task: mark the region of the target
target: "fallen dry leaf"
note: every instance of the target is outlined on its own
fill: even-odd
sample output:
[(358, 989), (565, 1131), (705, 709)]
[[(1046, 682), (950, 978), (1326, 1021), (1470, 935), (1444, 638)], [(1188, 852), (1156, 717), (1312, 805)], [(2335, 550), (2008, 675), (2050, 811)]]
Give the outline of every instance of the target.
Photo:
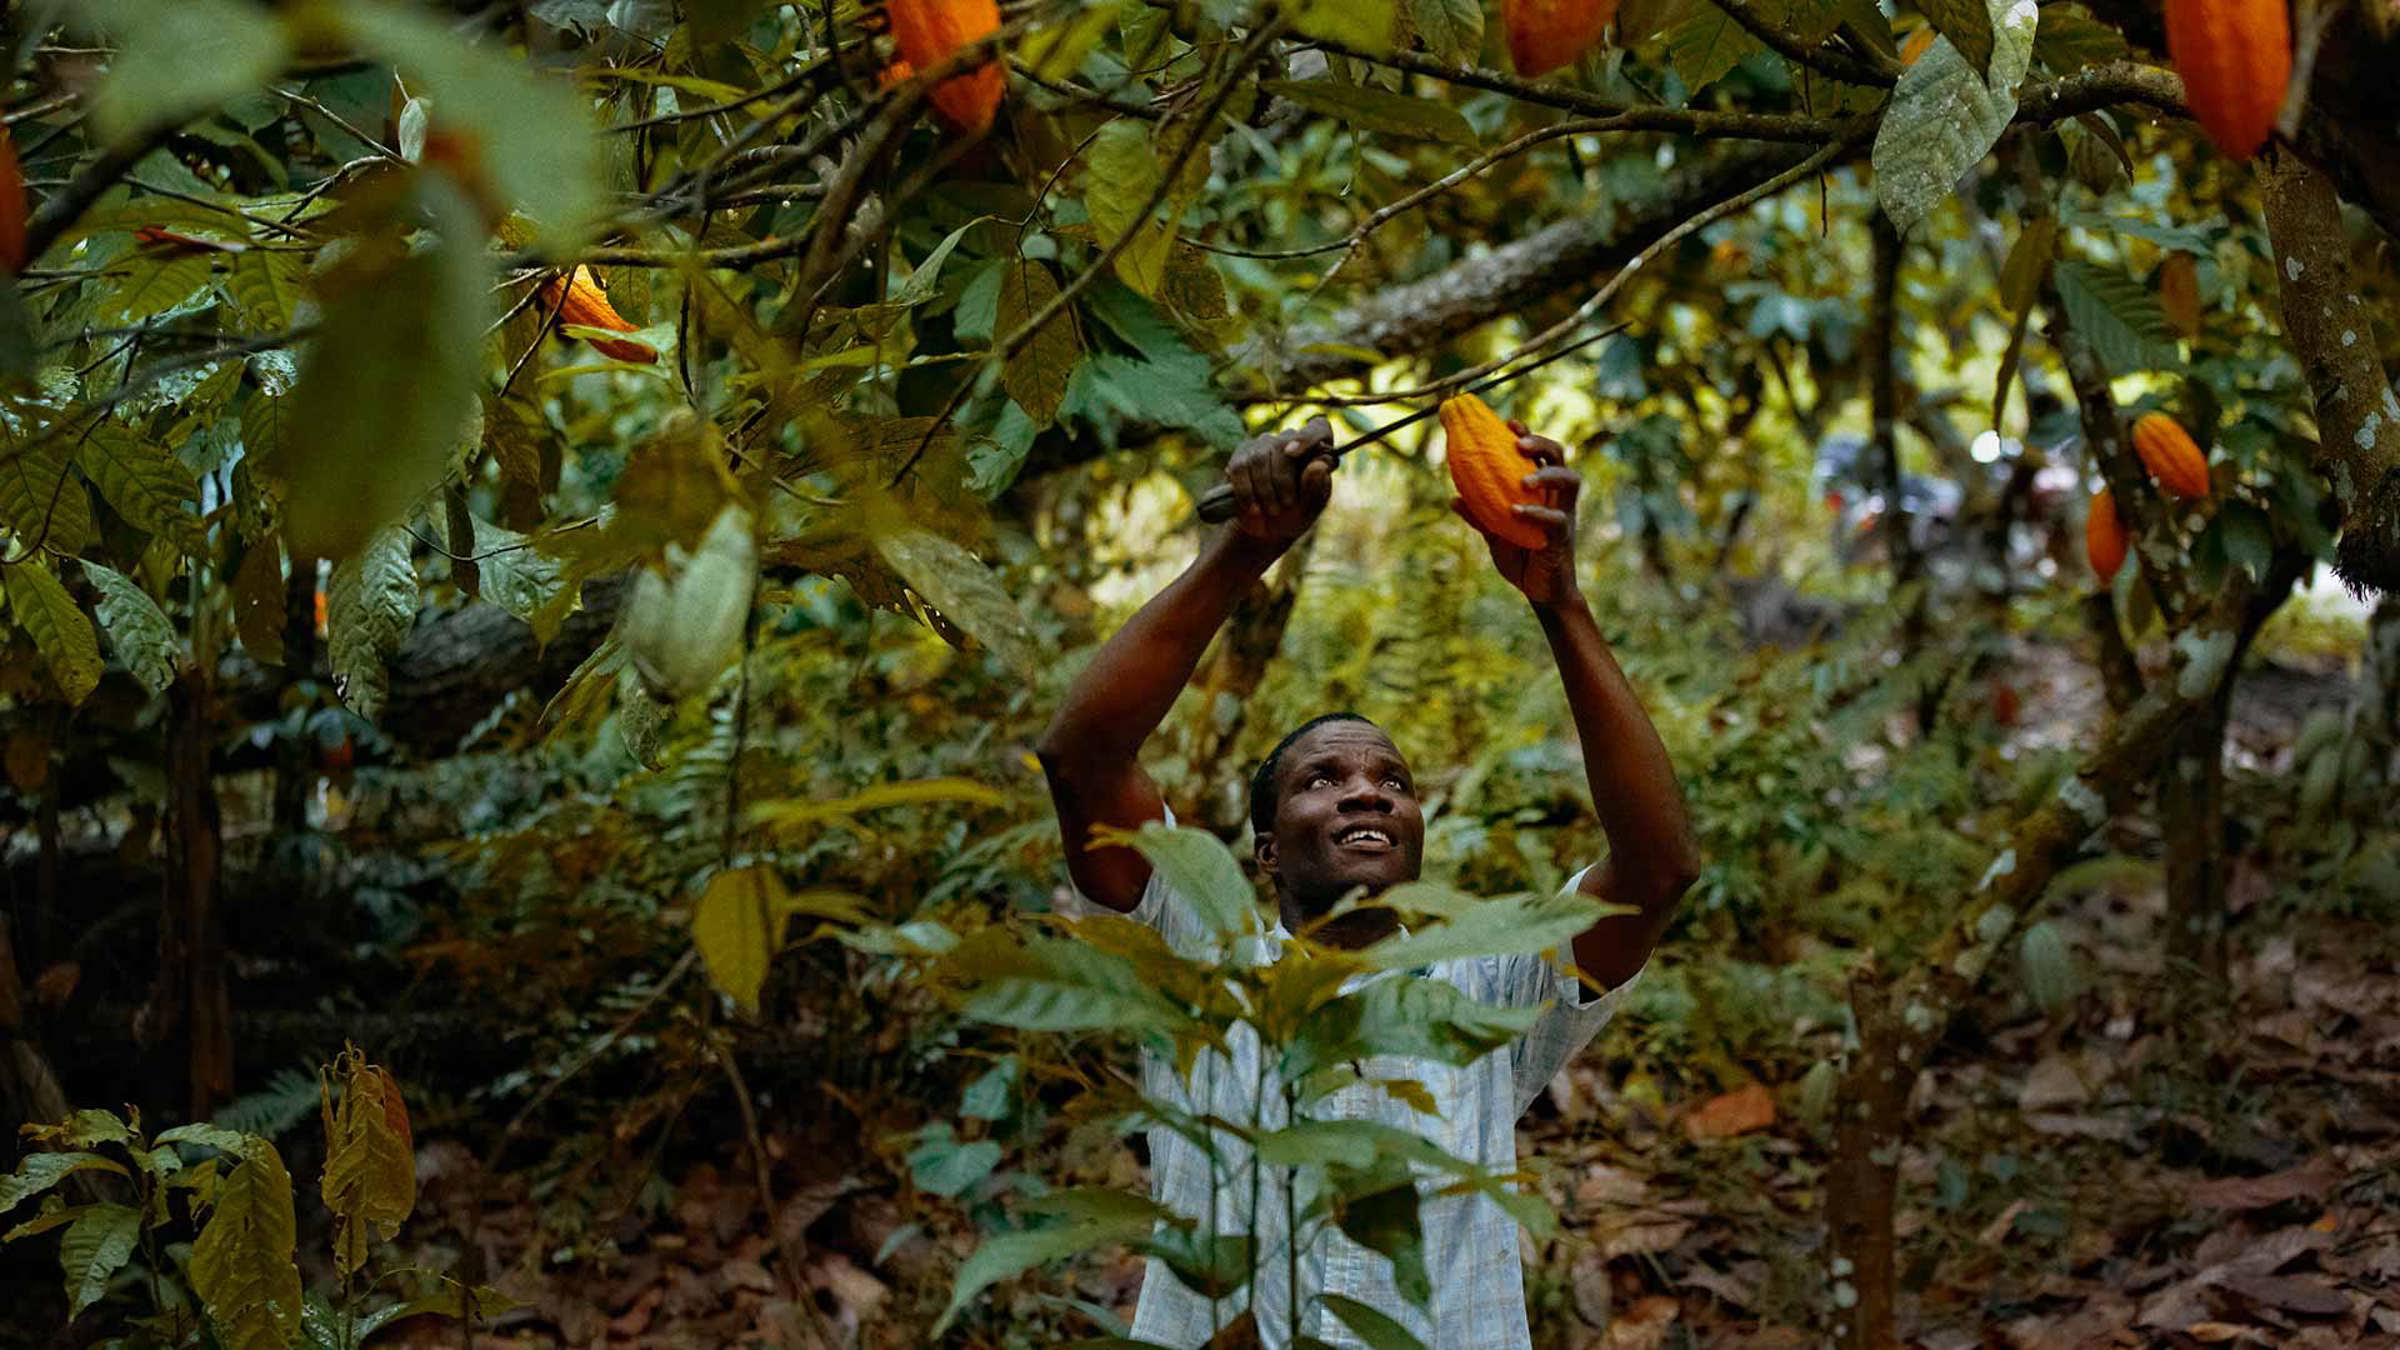
[(1688, 1136), (1695, 1140), (1727, 1138), (1765, 1128), (1775, 1122), (1776, 1114), (1772, 1096), (1763, 1084), (1753, 1083), (1742, 1088), (1710, 1098), (1685, 1116), (1684, 1125)]
[(2320, 1155), (2299, 1167), (2260, 1177), (2211, 1179), (2193, 1184), (2186, 1193), (2188, 1201), (2196, 1207), (2235, 1210), (2263, 1209), (2295, 1199), (2322, 1200), (2341, 1179), (2341, 1168), (2329, 1157)]

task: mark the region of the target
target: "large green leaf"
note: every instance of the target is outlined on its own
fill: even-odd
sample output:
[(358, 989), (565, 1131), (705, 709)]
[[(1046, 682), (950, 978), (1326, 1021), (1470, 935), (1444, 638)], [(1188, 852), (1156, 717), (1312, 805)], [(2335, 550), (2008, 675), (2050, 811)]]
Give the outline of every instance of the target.
[(1117, 255), (1113, 268), (1126, 285), (1145, 296), (1155, 296), (1161, 289), (1174, 239), (1173, 227), (1143, 215), (1143, 209), (1160, 185), (1163, 171), (1145, 124), (1135, 119), (1123, 119), (1107, 124), (1093, 139), (1085, 154), (1084, 203), (1099, 241), (1107, 247), (1130, 233), (1134, 236)]
[(91, 508), (82, 483), (68, 469), (76, 432), (55, 426), (15, 439), (0, 447), (0, 523), (16, 536), (10, 555), (25, 553), (37, 547), (68, 554), (82, 551), (95, 536)]
[(1723, 9), (1708, 3), (1692, 3), (1668, 26), (1664, 40), (1671, 69), (1693, 93), (1720, 79), (1745, 57), (1768, 50)]
[[(1005, 364), (1002, 375), (1004, 389), (1039, 428), (1053, 424), (1084, 347), (1070, 307), (1047, 322)], [(1058, 285), (1045, 262), (1019, 257), (1002, 263), (994, 333), (1003, 337), (1014, 333), (1060, 293)]]
[(433, 219), (438, 241), (432, 248), (396, 257), (363, 258), (332, 285), (319, 333), (305, 357), (275, 471), (284, 482), (286, 542), (295, 555), (342, 560), (366, 545), (376, 531), (399, 520), (448, 474), (476, 412), (489, 274), (474, 209), (444, 178), (427, 177), (420, 195)]
[(1342, 1295), (1322, 1294), (1320, 1303), (1373, 1350), (1427, 1350), (1422, 1342), (1397, 1321), (1367, 1304)]
[(103, 1171), (122, 1176), (128, 1175), (123, 1166), (101, 1155), (77, 1152), (32, 1152), (23, 1157), (10, 1175), (0, 1176), (0, 1215), (4, 1215), (26, 1199), (43, 1193), (68, 1176), (85, 1171)]
[(1392, 48), (1397, 18), (1396, 0), (1298, 0), (1290, 12), (1295, 30), (1304, 36), (1330, 39), (1345, 42), (1377, 55), (1386, 54)]
[[(188, 553), (205, 553), (208, 543), (195, 509), (199, 494), (196, 477), (164, 443), (113, 422), (102, 421), (76, 446), (76, 462), (112, 509), (133, 526), (169, 540)], [(272, 403), (262, 397), (254, 402)]]
[(1273, 80), (1261, 82), (1262, 91), (1362, 130), (1396, 136), (1471, 146), (1477, 141), (1473, 129), (1456, 109), (1448, 104), (1329, 79), (1297, 81)]
[(434, 128), (473, 140), (475, 160), (503, 199), (529, 215), (539, 227), (539, 243), (556, 256), (564, 256), (583, 241), (606, 213), (601, 146), (587, 100), (570, 83), (538, 72), (494, 46), (477, 45), (460, 37), (461, 29), (421, 9), (384, 0), (362, 0), (346, 10), (345, 21), (361, 46), (396, 65), (414, 93), (428, 101)]
[(104, 28), (115, 47), (106, 78), (93, 97), (93, 126), (105, 140), (118, 143), (134, 140), (152, 129), (173, 126), (259, 86), (278, 73), (290, 58), (290, 42), (275, 12), (240, 0), (77, 0), (86, 17)]
[(1542, 1015), (1537, 1007), (1500, 1007), (1473, 1000), (1445, 981), (1386, 977), (1309, 1013), (1286, 1049), (1284, 1073), (1296, 1079), (1335, 1064), (1376, 1055), (1424, 1059), (1455, 1065), (1468, 1064), (1522, 1034)]
[(1439, 61), (1455, 66), (1473, 66), (1480, 56), (1485, 25), (1484, 7), (1476, 0), (1411, 0), (1410, 11), (1415, 30), (1429, 54)]
[(29, 634), (60, 691), (71, 704), (79, 704), (96, 688), (104, 668), (93, 623), (39, 558), (27, 558), (0, 571), (10, 611), (17, 624)]
[(334, 567), (327, 588), (328, 659), (338, 696), (358, 715), (371, 721), (379, 714), (388, 686), (386, 663), (404, 641), (414, 621), (419, 596), (410, 555), (411, 536), (402, 528), (392, 527), (373, 534), (363, 549)]
[(1907, 233), (1951, 193), (1961, 177), (1987, 154), (2016, 114), (2016, 90), (2029, 68), (2038, 14), (2034, 0), (1987, 0), (1995, 43), (1987, 74), (1979, 74), (1948, 37), (1938, 38), (1923, 56), (1904, 70), (1880, 125), (1872, 154), (1878, 197), (1896, 227)]
[(2053, 4), (2045, 7), (2034, 51), (2035, 58), (2059, 74), (2068, 74), (2085, 66), (2124, 58), (2129, 50), (2123, 35), (2116, 29), (2095, 19), (2081, 5)]
[(1064, 1031), (1172, 1032), (1186, 1025), (1188, 1018), (1151, 984), (1143, 980), (1130, 959), (1081, 941), (1029, 936), (1020, 939), (998, 930), (985, 930), (962, 940), (943, 962), (942, 974), (962, 989), (962, 1011), (972, 1019), (1025, 1030)]
[(219, 1188), (215, 1207), (192, 1249), (187, 1273), (219, 1340), (226, 1350), (289, 1350), (299, 1342), (303, 1291), (294, 1261), (295, 1227), (291, 1180), (279, 1155), (268, 1141), (251, 1136), (244, 1141), (241, 1162)]
[(182, 648), (172, 623), (154, 599), (124, 574), (86, 558), (81, 562), (85, 577), (99, 594), (96, 609), (99, 625), (117, 659), (154, 693), (164, 692), (184, 663)]
[(1167, 885), (1184, 898), (1209, 930), (1228, 938), (1259, 930), (1257, 892), (1229, 849), (1213, 834), (1196, 828), (1171, 828), (1154, 821), (1133, 832), (1103, 831), (1100, 838), (1122, 840), (1148, 860)]
[(1461, 958), (1529, 954), (1545, 951), (1565, 943), (1609, 912), (1607, 906), (1576, 891), (1550, 895), (1524, 894), (1488, 899), (1458, 912), (1443, 922), (1389, 938), (1366, 949), (1362, 956), (1374, 969), (1403, 969)]
[(919, 1191), (945, 1198), (954, 1198), (989, 1175), (1002, 1157), (1001, 1145), (990, 1139), (961, 1141), (947, 1122), (936, 1122), (924, 1128), (907, 1158), (912, 1182)]
[(931, 1332), (939, 1338), (958, 1314), (989, 1286), (1039, 1265), (1076, 1255), (1103, 1244), (1137, 1241), (1147, 1235), (1153, 1222), (1147, 1214), (1134, 1214), (1082, 1219), (1048, 1228), (997, 1235), (986, 1239), (961, 1266), (955, 1280), (951, 1300)]
[(2176, 365), (2180, 358), (2169, 323), (2154, 293), (2138, 279), (2119, 271), (2068, 260), (2057, 265), (2053, 274), (2060, 301), (2071, 327), (2090, 344), (2113, 377)]
[(141, 1225), (140, 1211), (118, 1203), (101, 1203), (87, 1207), (67, 1228), (60, 1243), (60, 1262), (70, 1305), (70, 1318), (78, 1315), (105, 1295), (109, 1279), (127, 1263), (137, 1244)]
[(943, 617), (984, 644), (1020, 677), (1032, 678), (1041, 663), (1030, 625), (991, 569), (964, 548), (945, 537), (907, 523), (895, 513), (876, 513), (870, 524), (870, 535), (877, 554)]

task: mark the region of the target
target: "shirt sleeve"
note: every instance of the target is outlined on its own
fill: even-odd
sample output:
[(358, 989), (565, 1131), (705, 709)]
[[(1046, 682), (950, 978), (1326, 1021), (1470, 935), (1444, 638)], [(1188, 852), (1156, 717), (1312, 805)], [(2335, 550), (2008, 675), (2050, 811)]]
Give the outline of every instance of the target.
[[(1154, 867), (1135, 908), (1121, 915), (1158, 932), (1172, 951), (1188, 958), (1200, 958), (1208, 938), (1188, 903), (1166, 883), (1163, 877)], [(1077, 917), (1118, 914), (1075, 888), (1070, 874), (1069, 887), (1074, 893)], [(1171, 808), (1162, 803), (1163, 823), (1168, 829), (1176, 828), (1177, 822)]]
[[(1499, 1001), (1507, 1006), (1547, 1005), (1539, 1019), (1510, 1047), (1516, 1113), (1520, 1116), (1557, 1073), (1588, 1044), (1615, 1015), (1648, 966), (1604, 993), (1595, 994), (1573, 970), (1563, 970), (1543, 954), (1507, 957), (1500, 962)], [(1571, 877), (1563, 889), (1573, 891), (1589, 870), (1588, 866)]]

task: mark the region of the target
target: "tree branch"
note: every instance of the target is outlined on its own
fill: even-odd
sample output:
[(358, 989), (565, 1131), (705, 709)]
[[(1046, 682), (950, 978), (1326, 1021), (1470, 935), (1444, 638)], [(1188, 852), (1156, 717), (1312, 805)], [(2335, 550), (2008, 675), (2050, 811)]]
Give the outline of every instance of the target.
[(2316, 467), (2329, 483), (2344, 526), (2336, 570), (2353, 588), (2400, 592), (2400, 407), (2378, 358), (2374, 324), (2353, 273), (2350, 247), (2332, 182), (2294, 154), (2277, 151), (2262, 174), (2268, 233), (2277, 256), (2286, 334), (2300, 362), (2313, 397), (2318, 425)]

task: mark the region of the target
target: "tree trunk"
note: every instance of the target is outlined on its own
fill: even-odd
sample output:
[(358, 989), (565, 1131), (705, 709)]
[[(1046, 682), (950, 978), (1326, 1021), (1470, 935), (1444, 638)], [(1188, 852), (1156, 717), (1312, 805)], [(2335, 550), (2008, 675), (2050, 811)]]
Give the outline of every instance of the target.
[(167, 805), (158, 970), (151, 1003), (150, 1034), (153, 1043), (181, 1050), (186, 1074), (186, 1109), (191, 1120), (202, 1120), (233, 1091), (233, 1051), (222, 916), (218, 906), (221, 859), (220, 819), (210, 758), (213, 702), (207, 672), (194, 670), (169, 687), (166, 726)]
[(1825, 1287), (1829, 1292), (1834, 1343), (1844, 1350), (1890, 1350), (1899, 1345), (1896, 1312), (1898, 1263), (1894, 1219), (1906, 1102), (1915, 1078), (1914, 1069), (1902, 1061), (1883, 982), (1867, 972), (1852, 980), (1851, 999), (1861, 1044), (1841, 1082), (1833, 1172), (1826, 1197), (1831, 1251)]
[(2176, 963), (2195, 968), (2214, 981), (2224, 978), (2226, 957), (2224, 936), (2226, 877), (2224, 849), (2223, 786), (2224, 739), (2232, 678), (2221, 684), (2219, 696), (2196, 709), (2162, 763), (2158, 800), (2167, 894), (2167, 952)]

